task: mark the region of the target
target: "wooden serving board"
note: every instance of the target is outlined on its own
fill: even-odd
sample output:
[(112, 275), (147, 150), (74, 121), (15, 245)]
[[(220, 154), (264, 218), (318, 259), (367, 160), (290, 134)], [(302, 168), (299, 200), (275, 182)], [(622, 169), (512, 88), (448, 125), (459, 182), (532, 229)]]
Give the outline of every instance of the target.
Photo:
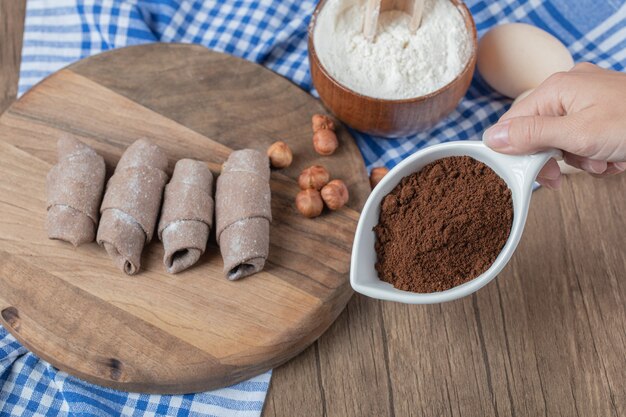
[[(369, 192), (366, 171), (358, 149), (345, 128), (339, 127), (340, 149), (331, 158), (315, 155), (311, 143), (311, 115), (324, 111), (319, 102), (283, 78), (255, 64), (192, 45), (155, 44), (112, 51), (81, 61), (47, 78), (18, 100), (0, 118), (0, 322), (25, 346), (60, 369), (91, 382), (123, 390), (157, 393), (197, 392), (236, 383), (287, 361), (317, 339), (337, 317), (352, 294), (348, 279), (350, 252), (359, 212)], [(45, 227), (45, 176), (56, 160), (56, 140), (67, 131), (95, 148), (105, 158), (109, 176), (125, 148), (140, 137), (148, 137), (168, 152), (171, 170), (178, 159), (189, 157), (207, 161), (216, 174), (231, 150), (248, 147), (264, 150), (275, 140), (284, 140), (292, 147), (295, 157), (292, 167), (272, 174), (272, 222), (270, 255), (263, 273), (232, 283), (224, 278), (219, 250), (212, 242), (197, 266), (176, 276), (164, 273), (161, 242), (153, 241), (144, 252), (141, 273), (128, 277), (115, 268), (103, 249), (93, 243), (75, 249), (71, 245), (47, 239)], [(326, 165), (333, 177), (345, 180), (351, 193), (350, 206), (312, 220), (299, 216), (294, 205), (299, 171), (312, 164)]]

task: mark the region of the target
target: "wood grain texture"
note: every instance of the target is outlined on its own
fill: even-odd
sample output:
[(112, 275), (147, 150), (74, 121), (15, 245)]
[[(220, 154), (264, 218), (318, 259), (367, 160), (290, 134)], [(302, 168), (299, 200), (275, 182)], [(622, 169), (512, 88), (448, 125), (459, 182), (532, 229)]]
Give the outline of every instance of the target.
[[(295, 179), (305, 167), (316, 164), (327, 166), (333, 177), (344, 179), (353, 196), (347, 206), (360, 211), (371, 188), (361, 180), (366, 173), (359, 151), (346, 128), (339, 124), (337, 132), (341, 145), (330, 159), (315, 153), (312, 145), (311, 116), (316, 113), (327, 113), (324, 107), (295, 85), (265, 68), (224, 54), (206, 53), (207, 49), (198, 45), (154, 44), (136, 48), (127, 48), (101, 54), (71, 65), (72, 70), (201, 134), (210, 138), (218, 138), (221, 143), (234, 149), (253, 146), (264, 149), (277, 140), (284, 140), (294, 151), (293, 165), (280, 172)], [(119, 77), (127, 71), (131, 61), (133, 69), (141, 74), (141, 83), (134, 77)], [(168, 88), (154, 88), (160, 84)], [(343, 163), (331, 163), (339, 159)], [(245, 102), (245, 109), (240, 108)]]
[(308, 46), (311, 76), (323, 104), (342, 121), (353, 128), (373, 135), (385, 137), (401, 137), (414, 134), (431, 127), (454, 110), (467, 91), (471, 82), (476, 64), (477, 46), (476, 28), (471, 14), (463, 2), (459, 0), (451, 0), (463, 15), (467, 29), (471, 33), (472, 45), (472, 54), (467, 64), (460, 74), (447, 85), (432, 93), (416, 98), (394, 100), (378, 99), (362, 95), (342, 85), (332, 77), (322, 65), (315, 50), (313, 38), (317, 16), (327, 0), (321, 0), (317, 6), (309, 28)]
[[(61, 369), (97, 384), (133, 391), (171, 393), (202, 391), (243, 380), (288, 360), (318, 338), (341, 312), (352, 294), (348, 279), (351, 244), (359, 213), (350, 207), (310, 220), (298, 214), (293, 203), (298, 189), (295, 171), (273, 172), (271, 180), (273, 221), (270, 233), (270, 254), (264, 272), (233, 283), (223, 278), (221, 258), (213, 240), (198, 266), (175, 276), (166, 274), (162, 264), (163, 248), (155, 241), (144, 252), (141, 274), (131, 277), (118, 272), (103, 250), (93, 243), (76, 249), (64, 243), (46, 239), (44, 178), (55, 161), (56, 139), (66, 131), (95, 148), (105, 159), (109, 175), (126, 147), (142, 136), (164, 148), (170, 160), (170, 174), (176, 160), (189, 157), (206, 161), (216, 175), (232, 149), (217, 135), (211, 139), (160, 113), (143, 106), (140, 97), (128, 98), (69, 68), (52, 75), (13, 104), (0, 119), (0, 255), (5, 260), (0, 270), (0, 308), (3, 324), (32, 351)], [(276, 89), (277, 99), (265, 104), (283, 115), (274, 132), (294, 148), (304, 165), (311, 137), (310, 116), (322, 110), (318, 102), (276, 75), (277, 82), (265, 87)], [(212, 60), (214, 67), (245, 67), (257, 65), (189, 46), (156, 45), (118, 51), (126, 57), (133, 56), (133, 65), (140, 68), (143, 56), (168, 62), (172, 56), (196, 56), (204, 62), (207, 55), (221, 55)], [(351, 168), (350, 184), (355, 209), (365, 200), (368, 181), (360, 154), (344, 152), (322, 160), (333, 174)], [(233, 95), (243, 98), (238, 108), (232, 100), (229, 119), (234, 131), (240, 124), (237, 114), (249, 114), (264, 103), (243, 99), (249, 87), (245, 84), (232, 84)], [(216, 71), (213, 82), (195, 86), (195, 99), (206, 101), (205, 112), (218, 92), (214, 91), (225, 71)], [(248, 146), (264, 151), (272, 139), (268, 133), (229, 143), (235, 147)], [(128, 76), (138, 85), (146, 81), (140, 72), (117, 74), (121, 84), (128, 83)], [(179, 74), (178, 85), (184, 86), (181, 77), (196, 85), (198, 72)], [(151, 86), (166, 96), (173, 88), (165, 82)], [(343, 148), (355, 147), (345, 130), (341, 138)], [(93, 64), (107, 72), (106, 63), (97, 58)], [(262, 97), (273, 98), (270, 91), (262, 90)], [(199, 104), (190, 101), (189, 108), (194, 110)], [(105, 55), (115, 59), (117, 51)]]
[(16, 97), (19, 75), (23, 34), (26, 0), (0, 0), (0, 115)]
[[(376, 301), (355, 295), (332, 327), (307, 351), (274, 371), (265, 415), (304, 415), (308, 412), (294, 400), (305, 387), (316, 386), (314, 381), (302, 381), (290, 369), (297, 366), (301, 374), (310, 374), (319, 369), (317, 383), (322, 389), (320, 407), (326, 416), (626, 416), (626, 219), (623, 214), (626, 210), (626, 174), (604, 180), (582, 174), (566, 178), (560, 191), (539, 190), (534, 194), (524, 236), (511, 262), (496, 280), (470, 297), (441, 305), (413, 306)], [(289, 404), (289, 414), (280, 412)]]

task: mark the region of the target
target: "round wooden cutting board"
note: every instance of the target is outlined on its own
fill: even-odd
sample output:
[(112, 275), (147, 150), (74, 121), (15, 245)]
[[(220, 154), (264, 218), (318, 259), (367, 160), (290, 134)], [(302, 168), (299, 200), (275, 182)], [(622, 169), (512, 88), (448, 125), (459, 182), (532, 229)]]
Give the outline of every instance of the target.
[[(60, 369), (91, 382), (123, 390), (156, 393), (182, 393), (202, 391), (236, 383), (287, 361), (317, 339), (342, 311), (352, 293), (348, 279), (350, 252), (359, 212), (369, 192), (366, 171), (358, 149), (346, 130), (339, 126), (340, 148), (334, 156), (322, 157), (314, 153), (311, 143), (311, 115), (324, 111), (319, 102), (283, 78), (256, 64), (191, 45), (158, 44), (125, 48), (89, 58), (48, 77), (16, 102), (0, 117), (0, 308), (2, 324), (30, 350)], [(106, 159), (109, 176), (127, 145), (144, 136), (161, 146), (170, 157), (170, 174), (176, 160), (188, 157), (205, 160), (216, 175), (231, 150), (248, 147), (264, 150), (275, 140), (284, 140), (294, 149), (294, 164), (288, 169), (272, 173), (272, 222), (270, 254), (264, 272), (232, 283), (222, 276), (222, 259), (212, 237), (205, 255), (195, 267), (178, 275), (167, 275), (162, 264), (162, 245), (155, 239), (144, 251), (141, 273), (129, 277), (117, 270), (103, 249), (94, 243), (75, 248), (66, 243), (46, 239), (45, 176), (56, 160), (56, 141), (66, 131), (95, 148)], [(299, 216), (294, 206), (299, 171), (312, 164), (320, 164), (347, 183), (351, 194), (349, 206), (312, 220)]]

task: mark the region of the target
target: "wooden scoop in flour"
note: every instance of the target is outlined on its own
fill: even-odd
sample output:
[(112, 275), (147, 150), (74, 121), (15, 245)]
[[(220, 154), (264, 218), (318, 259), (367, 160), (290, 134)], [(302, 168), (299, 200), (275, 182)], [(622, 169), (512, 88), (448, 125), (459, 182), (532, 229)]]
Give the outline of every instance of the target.
[(373, 41), (376, 35), (377, 24), (380, 13), (389, 10), (398, 10), (403, 11), (410, 15), (411, 19), (409, 23), (409, 29), (414, 34), (420, 26), (424, 7), (424, 0), (367, 0), (366, 9), (363, 27), (363, 34), (369, 41)]

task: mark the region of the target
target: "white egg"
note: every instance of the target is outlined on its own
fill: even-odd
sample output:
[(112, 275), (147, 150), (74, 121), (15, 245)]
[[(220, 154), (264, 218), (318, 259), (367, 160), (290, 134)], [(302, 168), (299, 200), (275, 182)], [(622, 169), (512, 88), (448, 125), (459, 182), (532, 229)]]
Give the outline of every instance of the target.
[(550, 34), (534, 26), (521, 23), (510, 23), (497, 26), (486, 33), (479, 42), (477, 62), (478, 70), (487, 83), (498, 92), (511, 98), (516, 98), (525, 91), (535, 88), (551, 75), (557, 72), (570, 70), (574, 64), (572, 57), (566, 47), (556, 38)]

